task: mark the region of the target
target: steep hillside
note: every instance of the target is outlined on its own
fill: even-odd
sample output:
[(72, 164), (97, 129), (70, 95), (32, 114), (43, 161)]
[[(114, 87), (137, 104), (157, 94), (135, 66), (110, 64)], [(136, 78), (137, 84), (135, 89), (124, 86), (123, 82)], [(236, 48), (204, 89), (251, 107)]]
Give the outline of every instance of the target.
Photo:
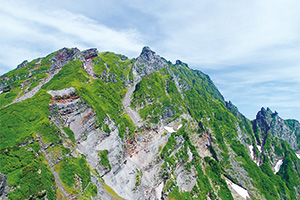
[(223, 97), (208, 76), (199, 71), (190, 69), (188, 65), (178, 60), (174, 64), (159, 56), (148, 47), (144, 47), (140, 55), (135, 59), (129, 59), (125, 56), (109, 52), (100, 53), (95, 49), (81, 51), (76, 48), (70, 49), (64, 48), (45, 57), (21, 63), (16, 69), (0, 77), (0, 117), (1, 121), (0, 146), (0, 197), (11, 199), (242, 199), (300, 199), (300, 193), (300, 123), (295, 120), (282, 120), (277, 113), (263, 108), (252, 122), (242, 115), (231, 102), (225, 102)]

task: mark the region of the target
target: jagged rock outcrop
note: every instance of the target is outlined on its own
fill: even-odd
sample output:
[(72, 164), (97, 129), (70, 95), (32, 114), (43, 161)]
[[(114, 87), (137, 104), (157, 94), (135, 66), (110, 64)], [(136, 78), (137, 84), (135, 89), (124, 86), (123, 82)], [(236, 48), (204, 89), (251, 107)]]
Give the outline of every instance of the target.
[(76, 58), (80, 58), (80, 50), (76, 48), (68, 49), (69, 48), (64, 48), (62, 49), (56, 53), (54, 57), (49, 60), (53, 62), (53, 65), (51, 65), (51, 70), (58, 68), (60, 68), (71, 61), (72, 60)]
[(275, 137), (281, 140), (287, 141), (288, 143), (294, 151), (299, 151), (300, 149), (300, 123), (295, 120), (284, 120), (279, 117), (277, 112), (272, 112), (268, 107), (267, 109), (263, 108), (257, 113), (256, 119), (253, 122), (253, 129), (256, 134), (259, 138), (257, 138), (260, 144), (264, 144), (269, 132), (271, 137)]
[(0, 93), (2, 93), (4, 89), (7, 85), (7, 83), (3, 82), (1, 82), (0, 85)]
[[(256, 119), (252, 121), (253, 131), (254, 131), (256, 140), (259, 145), (256, 146), (259, 147), (259, 156), (257, 159), (262, 167), (263, 166), (270, 165), (274, 173), (282, 177), (289, 182), (286, 184), (295, 191), (294, 198), (298, 199), (300, 196), (300, 175), (299, 170), (300, 166), (299, 157), (297, 153), (295, 156), (295, 152), (299, 152), (300, 142), (300, 123), (295, 120), (283, 120), (275, 110), (274, 114), (269, 108), (262, 108), (257, 114)], [(295, 172), (298, 175), (290, 175)], [(290, 148), (294, 151), (288, 149)]]
[(26, 66), (28, 63), (27, 59), (26, 61), (25, 59), (22, 63), (17, 66), (17, 69), (23, 68), (26, 67)]
[(7, 176), (3, 174), (0, 174), (0, 198), (4, 200), (8, 198), (7, 197), (9, 190), (8, 192), (7, 180)]
[(84, 58), (85, 59), (93, 58), (97, 56), (98, 56), (97, 49), (96, 48), (92, 48), (81, 52), (81, 54)]
[(144, 47), (140, 55), (137, 59), (132, 68), (132, 70), (134, 77), (134, 81), (136, 82), (140, 81), (143, 76), (148, 75), (158, 70), (159, 69), (167, 66), (167, 62), (164, 60), (148, 47)]

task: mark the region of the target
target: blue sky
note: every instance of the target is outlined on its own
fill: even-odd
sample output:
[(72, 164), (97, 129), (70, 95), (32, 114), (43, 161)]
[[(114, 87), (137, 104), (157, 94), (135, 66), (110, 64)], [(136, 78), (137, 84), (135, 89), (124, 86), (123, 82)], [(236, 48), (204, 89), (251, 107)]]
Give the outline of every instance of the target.
[(143, 46), (149, 46), (158, 54), (173, 62), (178, 59), (189, 64), (190, 68), (200, 70), (209, 75), (222, 93), (226, 100), (231, 100), (248, 119), (253, 119), (261, 107), (269, 107), (273, 111), (277, 111), (283, 119), (292, 118), (300, 120), (300, 0), (247, 0), (243, 1), (227, 0), (193, 0), (187, 1), (171, 0), (159, 1), (129, 0), (131, 1), (119, 0), (104, 1), (88, 0), (84, 1), (66, 0), (39, 1), (35, 0), (19, 1), (10, 1), (0, 0), (0, 75), (14, 68), (25, 59), (29, 60), (46, 55), (63, 47), (77, 47), (82, 50), (95, 47), (100, 51), (111, 51), (126, 55), (131, 58), (138, 56)]

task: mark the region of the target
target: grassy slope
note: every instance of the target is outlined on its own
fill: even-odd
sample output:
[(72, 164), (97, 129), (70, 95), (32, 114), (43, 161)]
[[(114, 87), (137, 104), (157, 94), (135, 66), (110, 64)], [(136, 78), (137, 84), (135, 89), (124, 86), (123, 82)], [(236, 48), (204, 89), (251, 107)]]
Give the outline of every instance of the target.
[[(143, 78), (134, 93), (133, 107), (144, 106), (140, 111), (142, 117), (150, 123), (157, 123), (166, 109), (170, 109), (174, 114), (172, 120), (178, 117), (181, 113), (188, 112), (198, 124), (198, 134), (212, 130), (215, 145), (221, 150), (222, 159), (204, 158), (200, 157), (189, 139), (189, 135), (193, 130), (188, 123), (170, 137), (166, 146), (162, 148), (161, 158), (166, 160), (162, 168), (162, 177), (168, 178), (166, 190), (170, 191), (169, 197), (174, 200), (183, 198), (190, 199), (195, 195), (204, 200), (208, 194), (213, 199), (217, 196), (223, 199), (233, 199), (222, 177), (225, 173), (225, 169), (230, 167), (227, 162), (228, 158), (229, 146), (235, 153), (237, 158), (248, 173), (253, 183), (267, 199), (278, 199), (278, 194), (287, 199), (293, 199), (295, 196), (293, 187), (299, 183), (295, 176), (299, 176), (298, 172), (293, 169), (295, 155), (291, 153), (288, 145), (280, 144), (282, 153), (285, 154), (285, 164), (277, 175), (273, 174), (267, 161), (259, 168), (248, 155), (247, 149), (238, 139), (236, 123), (248, 137), (248, 141), (242, 142), (255, 143), (253, 131), (247, 119), (237, 117), (226, 108), (223, 98), (207, 75), (190, 69), (185, 65), (178, 66), (170, 65), (170, 69), (179, 79), (179, 84), (186, 84), (191, 87), (183, 90), (184, 100), (181, 98), (169, 71), (164, 69)], [(134, 137), (135, 128), (127, 114), (123, 113), (121, 101), (127, 91), (124, 85), (127, 76), (132, 79), (131, 67), (135, 60), (129, 60), (123, 56), (107, 52), (93, 60), (96, 76), (102, 76), (104, 71), (109, 72), (103, 79), (92, 80), (81, 66), (81, 61), (73, 61), (63, 67), (61, 71), (32, 98), (0, 109), (1, 124), (0, 145), (1, 157), (0, 172), (8, 175), (9, 185), (16, 189), (8, 195), (10, 199), (20, 199), (29, 198), (30, 195), (41, 196), (41, 191), (46, 190), (48, 199), (56, 199), (56, 192), (54, 178), (42, 153), (38, 151), (41, 145), (35, 140), (39, 134), (42, 140), (48, 144), (57, 142), (61, 140), (57, 133), (60, 129), (50, 125), (49, 112), (50, 95), (45, 92), (49, 90), (56, 90), (73, 86), (77, 92), (96, 112), (100, 125), (108, 114), (115, 122), (119, 129), (121, 138), (130, 136)], [(186, 162), (187, 158), (186, 151), (181, 151), (169, 158), (169, 156), (175, 144), (176, 139), (181, 134), (185, 140), (183, 150), (190, 148), (193, 154), (193, 160), (185, 166), (188, 171), (193, 165), (197, 174), (197, 183), (191, 192), (181, 193), (175, 185), (172, 179), (172, 171), (166, 169), (166, 165), (175, 168), (177, 162)], [(61, 161), (59, 165), (61, 180), (68, 189), (73, 184), (75, 173), (81, 177), (83, 186), (86, 187), (90, 179), (86, 162), (81, 158), (70, 157)], [(38, 60), (34, 60), (28, 64), (29, 68), (17, 69), (5, 75), (15, 82), (8, 82), (7, 92), (0, 95), (1, 106), (6, 105), (14, 99), (21, 90), (19, 88), (21, 83), (28, 78), (29, 70), (33, 68)], [(33, 72), (33, 76), (29, 80), (32, 88), (39, 80), (47, 75), (37, 73), (50, 68), (49, 59), (55, 54), (51, 54), (43, 59), (40, 68)], [(92, 185), (88, 190), (92, 195), (95, 188)], [(128, 136), (125, 128), (130, 128)], [(17, 147), (24, 142), (25, 147)], [(79, 192), (70, 189), (72, 194)], [(68, 172), (63, 169), (73, 169)]]
[[(174, 113), (180, 113), (177, 108), (184, 104), (188, 106), (188, 110), (191, 115), (199, 124), (199, 131), (200, 136), (204, 131), (212, 130), (214, 141), (217, 148), (221, 150), (221, 159), (215, 158), (219, 160), (219, 165), (214, 160), (207, 162), (210, 164), (201, 164), (204, 168), (206, 174), (215, 185), (220, 185), (219, 189), (225, 187), (223, 190), (216, 194), (223, 199), (232, 198), (227, 194), (224, 180), (216, 178), (221, 174), (228, 175), (222, 170), (215, 169), (224, 169), (232, 167), (228, 165), (229, 153), (228, 145), (235, 152), (237, 159), (241, 162), (243, 167), (248, 173), (253, 182), (253, 185), (257, 186), (259, 192), (267, 199), (279, 199), (278, 193), (282, 198), (291, 199), (296, 198), (292, 187), (299, 182), (291, 177), (299, 175), (290, 165), (289, 170), (285, 170), (275, 175), (267, 163), (259, 167), (250, 158), (246, 147), (241, 142), (250, 144), (255, 143), (254, 134), (249, 120), (242, 116), (237, 118), (233, 113), (227, 109), (223, 98), (209, 77), (198, 71), (191, 70), (185, 65), (178, 66), (170, 65), (170, 68), (179, 79), (179, 83), (190, 85), (192, 87), (183, 91), (185, 100), (181, 99), (177, 89), (168, 89), (169, 85), (175, 85), (168, 72), (164, 69), (143, 78), (141, 82), (137, 84), (137, 87), (133, 95), (132, 107), (138, 107), (142, 106), (140, 113), (142, 117), (152, 123), (157, 123), (166, 107), (170, 107)], [(171, 136), (168, 142), (162, 151), (161, 158), (167, 158), (165, 163), (163, 169), (167, 166), (175, 167), (179, 159), (174, 156), (168, 157), (172, 151), (176, 142), (175, 138)], [(181, 193), (175, 188), (170, 194), (170, 199), (190, 198), (196, 191), (204, 191), (213, 186), (203, 185), (205, 186), (198, 185), (198, 190), (196, 188), (190, 193)], [(236, 124), (238, 124), (241, 129), (246, 135), (246, 141), (239, 141)], [(179, 99), (172, 102), (173, 99), (168, 91), (173, 91)], [(162, 177), (169, 177), (173, 176), (165, 170)], [(198, 172), (198, 178), (203, 173), (201, 168)], [(173, 184), (169, 181), (168, 185), (170, 189)], [(165, 152), (169, 152), (165, 156)], [(193, 165), (198, 165), (194, 162)]]
[[(57, 90), (72, 86), (83, 99), (90, 104), (96, 112), (100, 124), (107, 115), (108, 115), (118, 123), (121, 123), (130, 127), (130, 132), (133, 133), (135, 128), (130, 119), (122, 113), (121, 101), (126, 91), (123, 85), (120, 72), (124, 70), (118, 67), (120, 66), (124, 68), (126, 64), (128, 74), (130, 69), (132, 61), (125, 60), (119, 61), (121, 56), (110, 53), (101, 56), (101, 59), (112, 62), (110, 67), (112, 73), (117, 73), (118, 84), (106, 83), (102, 80), (95, 80), (91, 79), (81, 66), (81, 61), (73, 61), (64, 66), (62, 70), (32, 98), (19, 103), (13, 104), (5, 108), (0, 109), (0, 118), (1, 122), (0, 127), (1, 132), (0, 137), (1, 142), (0, 145), (1, 157), (0, 172), (8, 175), (9, 187), (16, 187), (14, 191), (9, 193), (9, 199), (23, 199), (27, 198), (31, 195), (42, 198), (45, 194), (41, 191), (46, 190), (48, 199), (56, 199), (56, 188), (53, 175), (47, 167), (47, 162), (44, 157), (43, 153), (39, 152), (40, 144), (36, 139), (41, 136), (42, 141), (48, 144), (62, 141), (58, 134), (59, 130), (58, 128), (50, 124), (49, 116), (50, 114), (49, 110), (50, 96), (46, 91), (51, 89)], [(71, 189), (74, 179), (75, 172), (82, 180), (84, 188), (90, 180), (90, 176), (86, 161), (81, 159), (71, 157), (68, 159), (64, 159), (59, 163), (58, 167), (63, 185), (72, 193), (76, 194), (79, 191)], [(5, 105), (13, 100), (19, 91), (20, 84), (28, 77), (29, 69), (33, 68), (38, 60), (34, 60), (28, 64), (28, 68), (17, 69), (4, 75), (13, 79), (17, 79), (17, 81), (9, 82), (9, 86), (16, 88), (0, 95), (1, 105)], [(28, 80), (32, 80), (32, 85), (36, 85), (36, 80), (46, 75), (37, 73), (48, 69), (50, 67), (49, 60), (54, 54), (51, 54), (42, 61), (41, 67), (32, 72), (33, 76)], [(93, 193), (94, 188), (91, 183), (86, 193)], [(119, 66), (112, 64), (114, 62), (111, 57), (119, 62)], [(71, 130), (65, 130), (69, 135), (73, 136)], [(18, 147), (22, 142), (25, 147)], [(63, 149), (62, 154), (69, 153)], [(7, 96), (13, 96), (8, 99)]]

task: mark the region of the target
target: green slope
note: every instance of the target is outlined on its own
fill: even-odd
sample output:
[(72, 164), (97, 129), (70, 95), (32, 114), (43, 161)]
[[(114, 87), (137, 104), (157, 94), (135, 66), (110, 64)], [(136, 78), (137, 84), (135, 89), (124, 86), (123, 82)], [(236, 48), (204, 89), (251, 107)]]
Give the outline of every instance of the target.
[[(174, 64), (167, 62), (166, 66), (140, 78), (132, 96), (131, 107), (137, 111), (145, 122), (144, 127), (137, 129), (129, 116), (125, 111), (122, 104), (122, 100), (134, 79), (133, 66), (137, 59), (128, 59), (127, 57), (109, 52), (100, 53), (91, 60), (96, 79), (91, 78), (83, 67), (85, 61), (75, 56), (61, 67), (60, 71), (32, 97), (21, 102), (8, 105), (16, 98), (31, 90), (39, 84), (50, 74), (53, 66), (52, 58), (56, 58), (60, 51), (51, 54), (44, 58), (34, 60), (28, 63), (25, 68), (16, 69), (1, 76), (0, 84), (5, 86), (0, 97), (0, 131), (0, 160), (0, 173), (7, 175), (8, 186), (11, 191), (8, 196), (9, 199), (26, 199), (30, 198), (43, 199), (55, 199), (59, 196), (64, 196), (54, 176), (54, 171), (58, 173), (62, 186), (68, 194), (82, 197), (97, 196), (96, 187), (92, 182), (91, 175), (94, 171), (86, 160), (84, 155), (75, 156), (69, 153), (78, 145), (73, 133), (67, 126), (61, 129), (50, 120), (49, 104), (53, 104), (47, 91), (74, 87), (79, 98), (93, 109), (96, 114), (97, 126), (102, 127), (108, 135), (112, 132), (104, 121), (108, 118), (114, 122), (124, 146), (128, 145), (128, 141), (135, 141), (135, 136), (152, 127), (175, 121), (180, 121), (183, 125), (177, 132), (171, 133), (166, 143), (161, 147), (157, 162), (161, 162), (160, 175), (165, 184), (163, 192), (170, 199), (234, 199), (225, 180), (228, 179), (248, 190), (252, 199), (298, 199), (300, 194), (300, 161), (296, 156), (294, 150), (289, 143), (276, 136), (273, 129), (263, 132), (265, 128), (263, 123), (252, 122), (242, 115), (231, 102), (225, 102), (223, 97), (208, 76), (199, 71), (190, 69), (186, 64), (179, 61)], [(190, 191), (180, 191), (176, 181), (176, 169), (182, 165), (187, 172), (194, 171), (196, 183)], [(208, 156), (202, 157), (197, 142), (205, 137), (209, 138), (211, 144), (207, 146), (210, 152)], [(278, 173), (274, 174), (272, 168), (276, 159), (283, 159), (283, 164)], [(299, 132), (298, 122), (289, 120), (284, 123), (293, 131)], [(250, 144), (254, 149), (254, 154), (260, 161), (260, 167), (251, 158), (249, 148)], [(111, 169), (106, 150), (100, 161)], [(49, 161), (50, 154), (62, 159), (53, 165)], [(261, 154), (257, 145), (264, 146)], [(192, 158), (190, 161), (187, 151), (191, 151)], [(296, 140), (299, 148), (299, 133)], [(62, 132), (70, 136), (70, 141)], [(187, 114), (192, 118), (184, 118)], [(70, 146), (63, 145), (66, 141)], [(76, 177), (81, 177), (79, 183)]]

